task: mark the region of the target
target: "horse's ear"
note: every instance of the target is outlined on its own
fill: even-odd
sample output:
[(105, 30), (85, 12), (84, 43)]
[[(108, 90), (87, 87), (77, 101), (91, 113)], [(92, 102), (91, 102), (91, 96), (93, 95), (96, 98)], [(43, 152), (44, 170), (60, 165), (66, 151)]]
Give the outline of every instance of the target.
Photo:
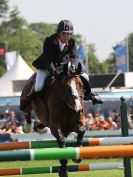
[(63, 69), (63, 71), (66, 75), (68, 72), (68, 64), (64, 64)]
[(76, 72), (78, 74), (80, 74), (82, 71), (82, 66), (80, 62), (78, 62), (78, 66)]

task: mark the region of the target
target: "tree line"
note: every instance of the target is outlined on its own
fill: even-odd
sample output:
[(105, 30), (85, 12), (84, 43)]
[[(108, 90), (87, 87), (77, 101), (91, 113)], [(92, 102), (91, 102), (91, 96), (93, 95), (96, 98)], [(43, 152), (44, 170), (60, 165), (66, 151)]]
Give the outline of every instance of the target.
[[(6, 47), (6, 51), (15, 51), (13, 50), (19, 51), (22, 56), (29, 65), (32, 66), (31, 64), (41, 53), (43, 41), (45, 40), (45, 38), (55, 32), (57, 28), (57, 24), (50, 24), (42, 22), (34, 23), (30, 23), (25, 19), (22, 17), (19, 11), (18, 7), (13, 7), (12, 9), (10, 8), (8, 0), (0, 0), (0, 42), (1, 42), (5, 43)], [(108, 58), (104, 60), (99, 59), (96, 54), (95, 44), (91, 43), (87, 45), (87, 54), (86, 59), (88, 64), (89, 72), (92, 72), (96, 74), (107, 73), (115, 73), (116, 71), (116, 64), (114, 53), (109, 54)], [(130, 71), (133, 71), (133, 34), (132, 32), (129, 36), (128, 44), (129, 46), (129, 58), (130, 64), (129, 62)], [(0, 76), (2, 76), (6, 71), (6, 67), (4, 61), (5, 60), (0, 59)], [(78, 34), (73, 34), (75, 39), (77, 43), (81, 43), (83, 40), (82, 35)]]

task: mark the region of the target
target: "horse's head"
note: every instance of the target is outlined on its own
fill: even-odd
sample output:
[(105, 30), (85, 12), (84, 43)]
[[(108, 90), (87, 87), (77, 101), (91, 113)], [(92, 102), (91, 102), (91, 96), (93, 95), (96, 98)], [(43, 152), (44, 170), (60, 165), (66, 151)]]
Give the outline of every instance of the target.
[(67, 106), (69, 110), (73, 113), (76, 113), (78, 116), (78, 114), (80, 115), (83, 111), (83, 84), (79, 76), (77, 74), (76, 76), (75, 75), (68, 77), (66, 80), (66, 85), (67, 89), (64, 95), (64, 102)]
[(72, 113), (76, 115), (80, 115), (83, 111), (83, 84), (80, 78), (79, 74), (81, 73), (81, 69), (82, 69), (80, 64), (76, 65), (78, 66), (76, 67), (69, 62), (63, 66), (62, 71), (59, 76), (58, 82), (59, 88), (59, 96), (61, 97), (62, 103), (62, 107), (66, 109), (67, 113)]

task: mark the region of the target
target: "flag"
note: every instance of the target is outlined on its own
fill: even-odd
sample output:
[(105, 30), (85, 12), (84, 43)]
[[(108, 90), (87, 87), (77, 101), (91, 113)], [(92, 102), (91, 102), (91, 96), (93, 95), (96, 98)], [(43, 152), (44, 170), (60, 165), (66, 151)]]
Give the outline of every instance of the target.
[(122, 41), (115, 45), (117, 46), (113, 47), (116, 60), (117, 73), (118, 72), (127, 72), (128, 70), (128, 55), (127, 50), (128, 52), (127, 48), (127, 44), (126, 40), (124, 40)]
[(6, 52), (5, 55), (5, 61), (7, 69), (8, 70), (10, 70), (15, 63), (18, 57), (18, 52), (16, 51), (12, 51), (10, 52)]
[(80, 43), (77, 49), (77, 51), (78, 59), (82, 66), (82, 70), (85, 71), (85, 56), (86, 58), (85, 54), (86, 55), (85, 51), (85, 47), (81, 44)]
[(77, 49), (78, 57), (80, 60), (84, 60), (85, 58), (85, 49), (82, 44), (80, 44)]

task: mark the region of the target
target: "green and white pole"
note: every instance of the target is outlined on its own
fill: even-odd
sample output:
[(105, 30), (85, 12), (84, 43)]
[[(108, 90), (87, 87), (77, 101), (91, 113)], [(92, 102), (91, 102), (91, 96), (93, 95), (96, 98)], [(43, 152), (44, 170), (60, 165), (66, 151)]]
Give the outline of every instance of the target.
[[(0, 176), (15, 175), (21, 175), (34, 174), (51, 173), (57, 173), (59, 168), (59, 166), (49, 166), (47, 167), (31, 167), (21, 168), (17, 168), (7, 169), (9, 168), (0, 169)], [(123, 169), (123, 164), (120, 162), (112, 162), (106, 163), (108, 162), (104, 163), (106, 162), (102, 163), (94, 163), (84, 164), (74, 165), (70, 165), (68, 166), (68, 170), (69, 172), (84, 171), (88, 171), (101, 170), (118, 169)]]

